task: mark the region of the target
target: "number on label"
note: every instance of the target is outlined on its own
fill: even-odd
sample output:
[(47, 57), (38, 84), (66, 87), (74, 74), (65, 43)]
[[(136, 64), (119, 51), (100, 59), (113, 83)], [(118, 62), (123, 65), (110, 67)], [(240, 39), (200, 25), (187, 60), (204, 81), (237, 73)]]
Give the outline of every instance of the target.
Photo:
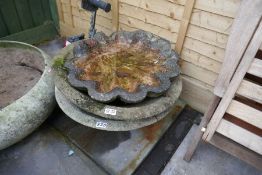
[(107, 123), (105, 122), (96, 122), (96, 127), (99, 128), (107, 128)]
[(107, 114), (112, 115), (116, 115), (116, 112), (118, 112), (114, 109), (109, 108), (105, 108), (105, 109), (104, 113)]

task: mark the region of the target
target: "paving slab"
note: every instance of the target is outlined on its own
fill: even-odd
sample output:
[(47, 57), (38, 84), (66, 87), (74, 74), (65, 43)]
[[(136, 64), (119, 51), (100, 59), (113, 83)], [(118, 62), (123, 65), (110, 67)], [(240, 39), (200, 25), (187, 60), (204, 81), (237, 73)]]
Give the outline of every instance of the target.
[(188, 163), (182, 159), (186, 151), (188, 144), (190, 144), (191, 139), (194, 135), (194, 133), (197, 129), (197, 125), (193, 125), (189, 132), (173, 156), (163, 171), (161, 175), (262, 175), (262, 173), (258, 170), (239, 159), (209, 144), (204, 144), (206, 143), (201, 142), (192, 158), (191, 162)]
[(80, 151), (75, 147), (71, 145), (54, 129), (50, 127), (45, 124), (45, 125), (41, 127), (35, 132), (21, 142), (0, 152), (0, 174), (3, 175), (85, 175), (83, 174), (92, 175), (106, 175), (105, 171), (104, 171), (89, 158)]
[(58, 112), (54, 118), (50, 122), (50, 123), (81, 150), (90, 157), (98, 164), (102, 166), (109, 174), (124, 175), (132, 174), (139, 165), (142, 162), (165, 132), (174, 121), (184, 107), (185, 103), (180, 100), (179, 99), (175, 106), (178, 110), (171, 115), (158, 122), (155, 124), (140, 129), (128, 131), (116, 132), (104, 131), (90, 128), (75, 122), (68, 117), (62, 112)]

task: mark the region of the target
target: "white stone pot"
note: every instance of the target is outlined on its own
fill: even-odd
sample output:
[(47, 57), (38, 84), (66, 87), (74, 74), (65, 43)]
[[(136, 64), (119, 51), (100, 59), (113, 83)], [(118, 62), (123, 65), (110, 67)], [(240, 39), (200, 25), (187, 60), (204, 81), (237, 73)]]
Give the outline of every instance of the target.
[(28, 135), (38, 127), (50, 114), (54, 108), (56, 103), (54, 96), (54, 83), (52, 79), (51, 72), (51, 61), (50, 57), (41, 50), (31, 45), (25, 43), (13, 41), (0, 41), (0, 47), (13, 47), (28, 49), (33, 50), (41, 54), (45, 62), (45, 68), (43, 73), (41, 77), (34, 87), (23, 96), (9, 105), (0, 110), (0, 150), (5, 148), (19, 141)]

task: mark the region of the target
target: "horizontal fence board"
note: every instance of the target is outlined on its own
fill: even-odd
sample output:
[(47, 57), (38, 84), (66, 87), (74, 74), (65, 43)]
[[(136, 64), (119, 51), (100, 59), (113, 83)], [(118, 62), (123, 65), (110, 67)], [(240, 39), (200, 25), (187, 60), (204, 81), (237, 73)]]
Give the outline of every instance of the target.
[(214, 85), (217, 75), (216, 73), (212, 72), (197, 66), (193, 64), (186, 61), (181, 61), (181, 67), (182, 73), (199, 80), (212, 86)]
[(67, 13), (63, 13), (64, 23), (66, 23), (66, 24), (71, 26), (74, 27), (73, 25), (74, 25), (73, 21), (72, 14)]
[(181, 98), (186, 101), (187, 104), (193, 107), (197, 110), (203, 113), (206, 111), (207, 106), (208, 106), (212, 96), (212, 87), (196, 79), (189, 77), (185, 75), (182, 75), (183, 87), (180, 97)]
[[(122, 4), (126, 4), (131, 5), (134, 9), (139, 8), (156, 13), (160, 14), (165, 15), (174, 19), (181, 20), (182, 18), (184, 6), (173, 3), (163, 0), (149, 1), (151, 0), (121, 0)], [(227, 34), (229, 34), (230, 30), (233, 20), (232, 18), (219, 15), (205, 11), (200, 10), (198, 9), (194, 9), (192, 15), (190, 22), (192, 24), (222, 33)], [(198, 1), (195, 2), (198, 3)]]
[[(78, 16), (79, 16), (84, 19), (89, 20), (91, 15), (91, 13), (81, 8), (73, 7), (72, 6), (72, 11), (73, 15)], [(106, 12), (102, 13), (98, 13), (103, 11), (101, 11), (101, 10), (97, 12), (97, 16), (101, 16), (110, 20), (112, 20), (112, 15), (109, 11), (109, 13), (104, 13)]]
[(187, 48), (192, 50), (205, 56), (220, 62), (222, 62), (225, 54), (225, 50), (221, 48), (211, 45), (189, 37), (186, 37), (185, 40), (184, 44), (184, 48)]
[[(96, 18), (96, 24), (98, 24), (102, 26), (104, 26), (111, 30), (112, 28), (112, 20), (104, 17), (102, 16), (97, 15)], [(74, 10), (72, 10), (72, 14), (73, 16), (88, 22), (90, 21), (90, 18), (91, 14), (89, 13), (79, 13), (78, 11)]]
[(175, 43), (177, 39), (177, 33), (174, 33), (164, 29), (158, 26), (157, 26), (150, 24), (146, 24), (142, 21), (134, 18), (122, 15), (120, 15), (119, 18), (119, 22), (131, 27), (132, 28), (136, 29), (140, 29), (151, 32), (152, 33), (159, 36), (164, 38), (172, 42), (173, 43)]
[[(100, 16), (97, 16), (96, 21), (96, 25), (99, 25), (104, 27), (108, 29), (109, 30), (113, 29), (112, 28), (112, 21)], [(77, 23), (79, 24), (75, 27), (80, 27), (80, 28), (85, 25), (86, 26), (90, 27), (88, 26), (90, 26), (90, 21), (79, 17), (77, 16), (73, 16), (74, 26), (76, 22)]]
[(232, 101), (228, 108), (226, 112), (248, 123), (261, 129), (262, 129), (262, 112), (249, 106), (235, 100), (232, 100)]
[(262, 104), (262, 86), (259, 85), (246, 80), (243, 80), (240, 85), (237, 91), (237, 94), (245, 97), (255, 101), (261, 104)]
[[(81, 18), (73, 16), (73, 20), (75, 28), (78, 28), (87, 30), (87, 32), (89, 31), (90, 23), (89, 21), (81, 19)], [(97, 20), (96, 28), (97, 28), (98, 30), (97, 26), (103, 27), (105, 29), (108, 31), (111, 31), (110, 27), (104, 25), (100, 25), (100, 24)], [(104, 24), (103, 21), (102, 24)]]
[(255, 58), (248, 71), (248, 73), (249, 73), (258, 77), (262, 78), (262, 60)]
[[(68, 25), (68, 24), (60, 22), (60, 30), (61, 36), (68, 36), (77, 35), (81, 33), (84, 33), (87, 37), (88, 35), (89, 27), (89, 23), (87, 26), (84, 25), (80, 27), (82, 28), (78, 27), (73, 27)], [(97, 32), (103, 31), (106, 35), (110, 35), (112, 32), (113, 31), (109, 30), (106, 28), (102, 26), (98, 25), (96, 25)]]
[(188, 49), (184, 47), (182, 50), (181, 54), (181, 58), (186, 61), (198, 66), (206, 69), (215, 73), (219, 73), (221, 67), (221, 63), (217, 61), (211, 59), (192, 50)]
[[(224, 16), (233, 17), (235, 16), (236, 12), (237, 11), (240, 4), (241, 0), (221, 0), (217, 1), (211, 0), (197, 0), (195, 6), (196, 9), (200, 9), (201, 10), (206, 11)], [(177, 4), (184, 5), (186, 0), (167, 0), (165, 1), (173, 2)]]
[[(156, 13), (151, 12), (137, 7), (136, 9), (135, 7), (125, 4), (120, 4), (120, 15), (124, 15), (130, 17), (143, 21), (146, 25), (147, 23), (158, 26), (167, 30), (177, 33), (179, 29), (180, 25), (180, 21), (167, 16)], [(217, 46), (218, 47), (225, 48), (228, 37), (227, 35), (210, 30), (194, 25), (190, 25), (188, 29), (188, 31), (186, 35), (192, 38), (197, 39), (206, 43)]]
[(242, 145), (256, 152), (261, 155), (262, 155), (262, 137), (259, 136), (236, 125), (224, 119), (222, 119), (217, 129), (217, 132), (225, 136)]

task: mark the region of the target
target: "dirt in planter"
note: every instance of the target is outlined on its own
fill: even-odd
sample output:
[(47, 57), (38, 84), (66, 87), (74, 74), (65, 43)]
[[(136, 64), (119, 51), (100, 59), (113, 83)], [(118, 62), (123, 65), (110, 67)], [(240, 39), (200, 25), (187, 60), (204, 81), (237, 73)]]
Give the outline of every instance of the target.
[(43, 72), (44, 68), (44, 60), (39, 53), (27, 49), (13, 48), (0, 48), (0, 109), (5, 107), (10, 104), (24, 95), (37, 83), (41, 76)]

